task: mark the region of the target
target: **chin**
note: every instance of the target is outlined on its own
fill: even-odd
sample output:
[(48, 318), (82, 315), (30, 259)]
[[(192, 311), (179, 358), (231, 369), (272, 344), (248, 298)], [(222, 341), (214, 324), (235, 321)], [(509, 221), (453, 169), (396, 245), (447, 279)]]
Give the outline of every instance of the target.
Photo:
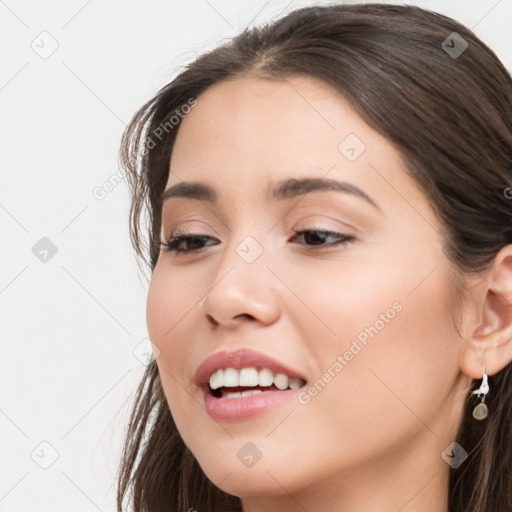
[[(207, 478), (217, 487), (227, 493), (238, 497), (251, 496), (277, 496), (296, 491), (311, 483), (311, 475), (303, 475), (290, 471), (290, 463), (293, 463), (294, 453), (290, 453), (290, 458), (284, 457), (282, 451), (274, 449), (272, 455), (264, 456), (250, 467), (246, 467), (237, 457), (233, 458), (229, 457), (231, 450), (227, 450), (217, 453), (209, 453), (202, 456), (195, 456)], [(235, 442), (237, 450), (241, 450), (238, 445), (243, 446), (247, 443), (243, 442)]]
[[(286, 483), (277, 477), (277, 481), (263, 469), (256, 470), (254, 467), (252, 470), (242, 470), (234, 471), (228, 476), (215, 471), (211, 474), (205, 472), (206, 476), (220, 489), (224, 492), (238, 497), (261, 496), (277, 496), (285, 494), (284, 487), (289, 492), (290, 490)], [(275, 471), (269, 470), (270, 474), (275, 476)]]

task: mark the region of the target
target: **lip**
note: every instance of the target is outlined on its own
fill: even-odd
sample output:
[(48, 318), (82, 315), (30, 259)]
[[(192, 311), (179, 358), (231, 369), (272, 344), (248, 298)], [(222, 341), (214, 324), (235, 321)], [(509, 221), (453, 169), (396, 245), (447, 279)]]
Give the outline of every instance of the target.
[(211, 395), (209, 384), (210, 375), (219, 369), (232, 368), (239, 370), (248, 367), (254, 367), (258, 370), (262, 368), (267, 368), (277, 373), (283, 373), (291, 377), (301, 378), (307, 385), (307, 380), (301, 373), (279, 361), (262, 353), (243, 348), (235, 351), (219, 351), (208, 357), (198, 368), (195, 373), (194, 380), (196, 384), (201, 390), (206, 411), (215, 421), (240, 421), (261, 413), (271, 408), (290, 400), (303, 390), (304, 386), (293, 390), (273, 391), (264, 392), (254, 395), (237, 398), (219, 398)]
[(204, 404), (206, 410), (210, 417), (219, 422), (232, 422), (244, 420), (264, 412), (272, 408), (290, 400), (303, 390), (303, 387), (292, 390), (263, 392), (255, 395), (236, 398), (218, 398), (210, 394), (206, 388), (202, 389)]
[(307, 382), (307, 379), (297, 371), (281, 362), (265, 354), (248, 349), (243, 348), (233, 351), (220, 351), (213, 354), (206, 359), (198, 368), (195, 373), (194, 382), (201, 387), (209, 386), (209, 381), (211, 374), (220, 369), (233, 368), (238, 370), (248, 367), (254, 367), (258, 370), (263, 368), (267, 368), (277, 373), (283, 373), (291, 377), (297, 377), (302, 379)]

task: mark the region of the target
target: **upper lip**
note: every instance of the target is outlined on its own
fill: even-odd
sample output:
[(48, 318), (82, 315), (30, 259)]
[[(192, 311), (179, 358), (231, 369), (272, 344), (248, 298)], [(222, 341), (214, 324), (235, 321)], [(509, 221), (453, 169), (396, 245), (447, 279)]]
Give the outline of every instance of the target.
[(263, 368), (267, 368), (277, 373), (283, 373), (291, 377), (297, 377), (307, 381), (299, 372), (279, 361), (267, 355), (248, 349), (243, 348), (233, 351), (220, 351), (213, 354), (203, 361), (197, 369), (195, 373), (194, 380), (197, 385), (202, 386), (209, 384), (210, 376), (219, 369), (224, 369), (229, 368), (240, 369), (250, 367)]

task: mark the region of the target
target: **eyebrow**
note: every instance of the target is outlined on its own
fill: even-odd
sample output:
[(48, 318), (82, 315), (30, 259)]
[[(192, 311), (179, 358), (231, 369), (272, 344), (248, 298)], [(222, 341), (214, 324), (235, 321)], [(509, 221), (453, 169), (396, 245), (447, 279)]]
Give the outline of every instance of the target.
[[(316, 178), (291, 178), (282, 180), (270, 186), (267, 190), (267, 198), (277, 200), (281, 200), (293, 198), (310, 192), (329, 191), (335, 191), (349, 194), (362, 199), (380, 211), (382, 211), (375, 201), (362, 190), (353, 184), (332, 179)], [(161, 195), (161, 205), (172, 198), (186, 198), (215, 203), (218, 201), (218, 193), (210, 186), (201, 182), (181, 182), (170, 187)]]

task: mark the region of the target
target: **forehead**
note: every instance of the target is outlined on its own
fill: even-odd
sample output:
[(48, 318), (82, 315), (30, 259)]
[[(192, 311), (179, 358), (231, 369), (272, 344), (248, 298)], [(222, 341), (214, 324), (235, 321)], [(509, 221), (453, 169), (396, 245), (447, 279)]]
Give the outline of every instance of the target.
[(327, 177), (352, 183), (375, 197), (396, 202), (399, 194), (418, 194), (419, 190), (403, 170), (401, 158), (390, 142), (369, 126), (348, 104), (341, 94), (329, 84), (315, 78), (302, 75), (275, 81), (252, 78), (240, 78), (212, 86), (197, 98), (197, 104), (182, 121), (174, 145), (166, 189), (183, 181), (196, 181), (207, 182), (220, 191), (220, 197), (251, 190), (263, 197), (267, 194), (269, 183), (292, 177)]
[[(179, 165), (185, 159), (191, 163), (198, 163), (206, 158), (229, 160), (243, 158), (255, 163), (274, 165), (281, 160), (302, 161), (307, 158), (309, 164), (318, 160), (318, 153), (321, 149), (325, 158), (332, 160), (340, 155), (338, 146), (347, 135), (352, 134), (374, 147), (378, 137), (373, 134), (368, 138), (370, 129), (364, 122), (348, 105), (340, 94), (330, 85), (308, 76), (289, 77), (284, 81), (275, 81), (252, 78), (241, 78), (212, 86), (197, 98), (197, 105), (184, 119), (179, 129), (172, 157), (172, 164)], [(378, 140), (379, 146), (386, 145), (386, 140)], [(317, 155), (311, 153), (315, 148)]]

